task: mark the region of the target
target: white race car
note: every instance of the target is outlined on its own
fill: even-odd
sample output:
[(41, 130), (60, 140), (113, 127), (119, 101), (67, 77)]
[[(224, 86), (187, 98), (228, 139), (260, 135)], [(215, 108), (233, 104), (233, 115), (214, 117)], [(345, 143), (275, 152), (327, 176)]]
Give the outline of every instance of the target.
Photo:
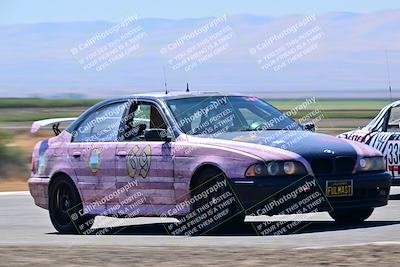
[(392, 103), (384, 107), (379, 113), (368, 125), (361, 129), (351, 131), (338, 135), (338, 137), (352, 140), (364, 143), (377, 149), (382, 152), (386, 161), (387, 171), (393, 176), (392, 185), (400, 185), (400, 111), (400, 100)]

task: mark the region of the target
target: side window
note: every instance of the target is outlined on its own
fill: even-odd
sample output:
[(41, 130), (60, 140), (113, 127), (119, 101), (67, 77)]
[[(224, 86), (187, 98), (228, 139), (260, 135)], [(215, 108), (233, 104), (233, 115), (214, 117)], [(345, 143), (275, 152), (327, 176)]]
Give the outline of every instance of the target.
[(89, 115), (79, 126), (74, 137), (73, 142), (113, 142), (118, 141), (119, 133), (120, 126), (123, 115), (127, 106), (126, 102), (112, 104), (104, 107), (103, 107)]
[(163, 129), (167, 129), (167, 126), (162, 116), (156, 107), (152, 104), (143, 102), (139, 102), (131, 106), (127, 119), (122, 126), (124, 130), (124, 141), (139, 141), (144, 140), (144, 134), (145, 130), (159, 128)]
[(387, 128), (387, 132), (400, 132), (400, 107), (392, 107), (390, 111), (390, 115), (388, 121)]

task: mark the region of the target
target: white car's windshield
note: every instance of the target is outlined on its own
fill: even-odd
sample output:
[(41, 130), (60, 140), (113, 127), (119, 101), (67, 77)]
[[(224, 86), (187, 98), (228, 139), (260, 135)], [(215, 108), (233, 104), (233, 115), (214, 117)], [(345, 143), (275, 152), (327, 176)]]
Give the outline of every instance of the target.
[(223, 96), (213, 96), (211, 97), (198, 97), (167, 100), (167, 104), (174, 116), (179, 126), (184, 133), (196, 135), (199, 134), (210, 134), (218, 132), (253, 131), (258, 130), (302, 130), (298, 124), (281, 112), (265, 102), (255, 97)]

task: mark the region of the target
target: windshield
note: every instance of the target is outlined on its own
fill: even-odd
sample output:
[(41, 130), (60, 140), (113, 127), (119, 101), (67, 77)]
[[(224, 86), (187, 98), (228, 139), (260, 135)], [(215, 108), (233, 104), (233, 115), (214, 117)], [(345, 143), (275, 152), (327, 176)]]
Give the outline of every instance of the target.
[(204, 134), (211, 134), (221, 132), (254, 131), (265, 130), (302, 130), (298, 124), (281, 112), (265, 102), (255, 97), (217, 96), (211, 97), (198, 97), (169, 100), (165, 101), (172, 112), (180, 128), (184, 133), (193, 135)]

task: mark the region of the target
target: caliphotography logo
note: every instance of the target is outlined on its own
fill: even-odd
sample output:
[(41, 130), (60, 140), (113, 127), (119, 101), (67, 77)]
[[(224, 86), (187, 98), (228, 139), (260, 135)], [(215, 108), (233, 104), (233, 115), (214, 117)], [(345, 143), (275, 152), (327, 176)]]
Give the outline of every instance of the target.
[(215, 266), (398, 266), (400, 246), (400, 74), (400, 4), (394, 0), (260, 1), (200, 1), (103, 1), (0, 0), (0, 266)]

